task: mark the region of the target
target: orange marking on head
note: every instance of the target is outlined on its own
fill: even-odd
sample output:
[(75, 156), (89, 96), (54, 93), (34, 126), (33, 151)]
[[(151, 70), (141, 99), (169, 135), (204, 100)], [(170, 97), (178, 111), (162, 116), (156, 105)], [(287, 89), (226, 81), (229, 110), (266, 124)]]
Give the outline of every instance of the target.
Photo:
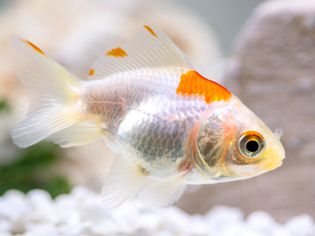
[(153, 29), (149, 26), (148, 25), (144, 25), (144, 27), (149, 33), (155, 37), (157, 37), (157, 35)]
[(231, 96), (232, 94), (227, 89), (215, 82), (207, 79), (199, 74), (199, 73), (193, 70), (191, 70), (181, 76), (179, 85), (178, 86), (176, 91), (178, 95), (179, 94), (189, 96), (203, 96), (207, 104), (215, 101), (228, 100)]
[(91, 76), (93, 76), (95, 73), (95, 71), (92, 67), (89, 71), (88, 75)]
[(43, 55), (46, 55), (42, 50), (31, 42), (27, 40), (23, 39), (21, 40), (24, 42), (34, 49), (34, 50)]
[(119, 48), (115, 48), (111, 50), (106, 53), (104, 54), (108, 56), (120, 57), (124, 57), (128, 56), (127, 54), (122, 48), (118, 47)]

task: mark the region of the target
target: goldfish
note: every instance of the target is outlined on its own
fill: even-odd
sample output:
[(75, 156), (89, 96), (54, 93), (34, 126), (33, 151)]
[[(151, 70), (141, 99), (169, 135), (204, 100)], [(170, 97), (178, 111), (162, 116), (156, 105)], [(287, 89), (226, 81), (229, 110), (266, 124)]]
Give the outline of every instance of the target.
[(85, 80), (78, 78), (48, 56), (38, 47), (30, 41), (15, 37), (13, 42), (16, 49), (17, 75), (30, 97), (29, 114), (12, 130), (12, 138), (16, 145), (22, 148), (28, 147), (45, 139), (50, 140), (64, 148), (89, 144), (99, 138), (103, 138), (106, 146), (115, 154), (116, 158), (102, 189), (102, 197), (107, 206), (118, 206), (129, 200), (137, 199), (146, 204), (163, 206), (175, 203), (184, 192), (187, 186), (194, 185), (212, 184), (251, 178), (275, 169), (280, 166), (286, 155), (278, 134), (270, 130), (259, 118), (225, 87), (204, 77), (195, 70), (187, 58), (166, 34), (153, 27), (145, 25), (129, 42), (104, 52), (91, 67)]

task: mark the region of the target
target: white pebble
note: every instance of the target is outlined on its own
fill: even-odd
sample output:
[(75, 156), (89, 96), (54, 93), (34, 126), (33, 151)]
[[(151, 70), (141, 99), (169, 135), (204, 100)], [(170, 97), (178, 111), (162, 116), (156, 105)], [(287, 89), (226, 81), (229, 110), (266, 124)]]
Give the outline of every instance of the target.
[(12, 234), (6, 231), (1, 231), (0, 229), (0, 235), (3, 236), (12, 236)]
[(263, 234), (264, 235), (273, 235), (274, 230), (280, 227), (278, 225), (271, 216), (266, 213), (261, 211), (257, 211), (249, 215), (247, 219), (247, 225), (254, 230)]
[[(0, 232), (10, 232), (12, 228), (12, 224), (9, 223), (11, 222), (6, 221), (8, 220), (2, 219), (0, 217)], [(0, 235), (2, 235), (1, 233)]]
[(57, 222), (57, 218), (52, 201), (51, 197), (46, 191), (40, 190), (31, 190), (27, 195), (28, 200), (34, 210), (31, 213), (30, 220), (36, 222), (50, 222), (54, 223)]
[(18, 191), (14, 190), (10, 190), (3, 196), (0, 202), (0, 219), (3, 218), (7, 219), (12, 222), (17, 222), (25, 218), (31, 211), (31, 206), (26, 202), (26, 198), (25, 195)]
[(293, 236), (314, 236), (315, 234), (315, 225), (313, 220), (310, 216), (306, 215), (302, 215), (293, 218), (288, 221), (285, 225), (286, 230)]
[(221, 228), (223, 227), (224, 228), (231, 223), (237, 222), (242, 223), (244, 219), (244, 215), (241, 211), (240, 209), (227, 207), (222, 206), (218, 206), (209, 211), (205, 217), (208, 223), (210, 228), (214, 229), (215, 231), (223, 229)]
[(69, 194), (60, 196), (54, 200), (45, 192), (38, 190), (32, 191), (26, 195), (16, 191), (10, 191), (0, 198), (0, 236), (6, 236), (12, 234), (22, 236), (73, 236), (120, 235), (142, 235), (165, 236), (177, 235), (184, 236), (218, 235), (223, 236), (315, 236), (315, 225), (311, 217), (306, 215), (296, 217), (290, 220), (285, 224), (281, 225), (275, 222), (271, 216), (264, 212), (255, 212), (251, 214), (245, 220), (243, 212), (240, 209), (220, 206), (214, 208), (204, 215), (190, 215), (175, 207), (156, 208), (146, 207), (134, 202), (129, 202), (118, 208), (114, 209), (108, 209), (102, 203), (99, 195), (85, 188), (77, 188)]
[(49, 236), (55, 236), (60, 234), (58, 234), (58, 230), (55, 226), (48, 223), (47, 224), (43, 224), (31, 225), (29, 226), (28, 231), (26, 235), (37, 236), (44, 236), (42, 235)]

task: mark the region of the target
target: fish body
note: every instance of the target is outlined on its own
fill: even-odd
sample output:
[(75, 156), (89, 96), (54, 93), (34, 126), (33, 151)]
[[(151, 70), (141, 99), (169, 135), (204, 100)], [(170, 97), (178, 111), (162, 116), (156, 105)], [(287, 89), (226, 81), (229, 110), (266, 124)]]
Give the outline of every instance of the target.
[[(267, 172), (280, 166), (284, 157), (284, 151), (278, 137), (270, 131), (264, 123), (227, 89), (213, 81), (207, 79), (194, 70), (186, 58), (167, 36), (153, 27), (145, 26), (142, 32), (125, 45), (109, 50), (94, 63), (89, 72), (89, 80), (84, 81), (76, 78), (59, 65), (47, 57), (43, 51), (29, 41), (16, 39), (16, 46), (25, 52), (21, 57), (18, 71), (22, 82), (32, 95), (31, 102), (31, 112), (26, 119), (19, 124), (12, 134), (14, 142), (21, 147), (26, 147), (47, 138), (64, 147), (88, 144), (97, 138), (103, 137), (106, 145), (116, 154), (117, 158), (108, 177), (105, 182), (103, 190), (104, 201), (110, 205), (119, 205), (129, 199), (137, 198), (150, 204), (165, 205), (175, 202), (188, 184), (205, 184), (245, 179)], [(45, 76), (51, 78), (51, 83), (40, 81)]]
[[(153, 69), (143, 72), (128, 72), (122, 75), (115, 75), (104, 80), (96, 80), (88, 83), (85, 94), (83, 98), (83, 103), (88, 104), (87, 108), (87, 112), (101, 117), (102, 122), (106, 127), (106, 131), (116, 138), (119, 143), (123, 143), (131, 149), (145, 166), (146, 170), (157, 175), (172, 175), (176, 169), (176, 163), (183, 159), (185, 150), (185, 143), (187, 138), (187, 134), (196, 121), (200, 116), (202, 111), (207, 108), (206, 104), (198, 99), (189, 99), (175, 93), (179, 79), (176, 72), (170, 71), (162, 75)], [(159, 166), (164, 165), (163, 174)], [(153, 166), (158, 166), (154, 170)], [(167, 161), (169, 164), (165, 165)]]

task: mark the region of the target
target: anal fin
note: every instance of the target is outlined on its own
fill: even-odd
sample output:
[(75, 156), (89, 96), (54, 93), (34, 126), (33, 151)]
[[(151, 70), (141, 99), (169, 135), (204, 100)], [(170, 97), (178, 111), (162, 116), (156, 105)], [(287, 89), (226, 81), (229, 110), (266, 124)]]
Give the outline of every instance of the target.
[(186, 186), (184, 181), (185, 179), (183, 175), (180, 175), (163, 179), (152, 177), (138, 165), (129, 162), (123, 158), (117, 158), (115, 161), (102, 189), (102, 196), (105, 203), (108, 207), (115, 207), (120, 205), (129, 200), (137, 199), (147, 205), (154, 206), (164, 206), (169, 205), (177, 201), (184, 191)]
[(137, 198), (142, 202), (147, 205), (158, 206), (165, 206), (170, 205), (176, 202), (182, 195), (187, 186), (184, 183), (184, 175), (179, 175), (163, 179), (157, 179), (152, 177), (148, 177), (145, 185), (139, 193)]
[(112, 166), (111, 170), (106, 179), (104, 185), (102, 189), (102, 198), (106, 206), (111, 207), (116, 207), (121, 205), (125, 202), (129, 200), (135, 199), (138, 193), (144, 185), (145, 181), (145, 177), (141, 174), (140, 170), (137, 170), (136, 166), (130, 163), (122, 158), (117, 157)]

